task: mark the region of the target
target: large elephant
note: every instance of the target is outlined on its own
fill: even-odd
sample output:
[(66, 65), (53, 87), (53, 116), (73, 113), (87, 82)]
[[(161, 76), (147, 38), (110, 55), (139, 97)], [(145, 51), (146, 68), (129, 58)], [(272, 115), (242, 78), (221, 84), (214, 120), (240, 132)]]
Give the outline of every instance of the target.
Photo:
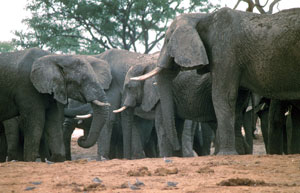
[[(121, 115), (115, 114), (110, 110), (107, 123), (106, 123), (101, 131), (98, 141), (98, 159), (104, 158), (108, 159), (117, 158), (125, 158), (129, 159), (145, 157), (145, 153), (150, 156), (154, 156), (152, 145), (147, 144), (146, 142), (150, 142), (148, 137), (153, 137), (151, 131), (154, 124), (150, 121), (145, 119), (141, 119), (137, 116), (135, 116), (136, 123), (135, 127), (139, 128), (143, 128), (144, 131), (150, 131), (150, 133), (145, 132), (137, 133), (132, 133), (132, 136), (127, 130), (122, 127), (121, 119)], [(146, 55), (128, 51), (126, 50), (110, 49), (98, 55), (93, 55), (93, 57), (106, 61), (109, 64), (112, 76), (112, 81), (109, 87), (104, 89), (108, 100), (111, 105), (111, 109), (119, 109), (122, 102), (123, 88), (126, 74), (130, 67), (144, 60), (152, 60), (153, 55)], [(68, 118), (65, 122), (65, 140), (67, 148), (67, 159), (71, 159), (71, 152), (69, 147), (71, 135), (75, 127), (75, 126), (84, 129), (84, 133), (88, 133), (87, 128), (89, 128), (89, 119), (84, 120), (78, 124), (78, 120)], [(70, 104), (67, 114), (71, 117), (79, 114), (90, 113), (89, 107), (83, 107), (77, 104)], [(144, 152), (146, 145), (150, 146), (149, 151)], [(135, 138), (135, 144), (131, 144), (131, 137)], [(133, 145), (139, 148), (131, 151), (131, 146)], [(101, 77), (104, 72), (98, 72), (97, 75)], [(143, 141), (139, 141), (141, 137)]]
[[(123, 107), (115, 111), (126, 113), (127, 117), (125, 120), (129, 128), (131, 127), (133, 114), (137, 114), (146, 115), (155, 119), (156, 124), (155, 125), (158, 135), (160, 151), (160, 156), (190, 155), (190, 151), (182, 152), (181, 148), (174, 151), (172, 144), (176, 139), (181, 146), (181, 141), (183, 130), (183, 124), (186, 119), (209, 124), (213, 130), (216, 130), (216, 122), (217, 122), (212, 100), (212, 91), (211, 76), (209, 72), (203, 75), (197, 74), (196, 70), (180, 72), (172, 81), (168, 88), (171, 90), (175, 106), (171, 109), (167, 108), (168, 116), (171, 116), (171, 121), (167, 122), (161, 112), (163, 112), (164, 105), (162, 100), (162, 96), (157, 89), (160, 85), (153, 77), (144, 81), (140, 81), (130, 80), (134, 77), (150, 72), (156, 66), (152, 63), (146, 63), (140, 62), (140, 64), (131, 67), (127, 73), (125, 81), (123, 94), (124, 98), (123, 103)], [(241, 132), (241, 128), (242, 120), (238, 119), (235, 126), (235, 132), (237, 143), (238, 152), (241, 154), (250, 153), (247, 145), (245, 142)], [(240, 89), (239, 94), (239, 101), (237, 111), (236, 113), (240, 115), (246, 108), (248, 104), (249, 91)], [(174, 138), (168, 138), (168, 130), (163, 126), (168, 126), (173, 120), (176, 124), (176, 128)], [(155, 115), (150, 116), (151, 112)]]
[[(166, 33), (165, 41), (158, 61), (157, 68), (147, 75), (157, 74), (157, 79), (159, 92), (161, 96), (163, 116), (168, 122), (172, 120), (169, 112), (172, 108), (174, 101), (171, 90), (169, 86), (180, 70), (181, 69), (185, 70), (197, 68), (199, 73), (211, 72), (212, 80), (212, 97), (218, 123), (217, 137), (220, 142), (220, 150), (219, 154), (236, 154), (234, 135), (235, 111), (237, 95), (239, 87), (245, 87), (258, 94), (269, 98), (286, 99), (291, 100), (300, 98), (300, 67), (300, 9), (295, 9), (285, 10), (274, 14), (262, 15), (223, 8), (212, 13), (206, 14), (194, 13), (196, 14), (184, 14), (176, 18), (168, 29)], [(172, 138), (175, 130), (173, 124), (169, 122), (169, 134)], [(177, 150), (179, 145), (175, 140), (172, 147)], [(143, 79), (149, 76), (144, 76), (135, 79)]]
[(56, 161), (61, 161), (65, 160), (65, 149), (63, 143), (62, 127), (63, 119), (63, 105), (67, 104), (67, 99), (70, 98), (87, 103), (91, 103), (94, 111), (94, 117), (88, 138), (80, 138), (78, 142), (83, 146), (88, 147), (96, 143), (101, 128), (107, 119), (108, 113), (108, 106), (106, 96), (103, 89), (100, 85), (92, 66), (94, 64), (99, 63), (107, 65), (105, 61), (100, 60), (93, 57), (85, 56), (55, 55), (37, 48), (33, 48), (27, 50), (0, 54), (0, 87), (1, 91), (0, 98), (0, 122), (18, 116), (20, 116), (24, 122), (24, 161), (35, 161), (38, 155), (39, 147), (41, 138), (43, 131), (48, 137), (49, 148), (52, 154), (51, 160)]

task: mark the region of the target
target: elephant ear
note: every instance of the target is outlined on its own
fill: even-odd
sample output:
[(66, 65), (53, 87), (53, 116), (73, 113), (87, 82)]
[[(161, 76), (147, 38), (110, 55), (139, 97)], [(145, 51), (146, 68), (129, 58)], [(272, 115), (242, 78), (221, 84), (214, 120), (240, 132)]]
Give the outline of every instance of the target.
[(88, 60), (90, 64), (91, 64), (94, 71), (97, 76), (98, 80), (100, 83), (103, 89), (108, 89), (111, 83), (112, 79), (111, 71), (110, 66), (106, 61), (92, 57), (88, 57)]
[(66, 84), (65, 82), (62, 68), (58, 65), (55, 65), (55, 61), (52, 60), (53, 56), (54, 55), (50, 55), (39, 58), (35, 61), (32, 66), (30, 77), (31, 81), (36, 89), (41, 93), (46, 93), (55, 95), (53, 97), (58, 101), (63, 104), (67, 104), (67, 99)]
[(144, 110), (142, 111), (148, 112), (152, 110), (154, 110), (153, 109), (159, 100), (159, 95), (158, 90), (156, 84), (155, 77), (152, 77), (152, 78), (145, 80), (144, 85), (143, 95), (141, 107)]
[(167, 45), (167, 51), (171, 57), (174, 57), (175, 62), (182, 67), (187, 68), (194, 68), (200, 65), (206, 65), (208, 64), (208, 60), (205, 48), (203, 43), (195, 27), (191, 26), (183, 25), (179, 25), (172, 34)]

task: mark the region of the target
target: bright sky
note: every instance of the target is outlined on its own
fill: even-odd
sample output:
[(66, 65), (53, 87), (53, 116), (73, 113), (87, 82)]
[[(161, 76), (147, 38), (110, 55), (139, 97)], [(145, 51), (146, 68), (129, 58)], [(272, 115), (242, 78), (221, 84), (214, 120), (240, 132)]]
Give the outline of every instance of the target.
[[(25, 11), (26, 0), (0, 0), (0, 26), (1, 24), (0, 33), (0, 41), (10, 41), (14, 36), (12, 32), (12, 31), (17, 30), (26, 29), (26, 26), (21, 23), (22, 19), (23, 19), (27, 16), (29, 16), (29, 13)], [(279, 2), (279, 7), (281, 10), (296, 7), (300, 7), (300, 0), (281, 0), (280, 4)], [(214, 2), (220, 1), (222, 6), (226, 6), (232, 8), (238, 0), (211, 0)], [(245, 10), (246, 4), (242, 2), (239, 6), (238, 9), (243, 10)], [(266, 0), (261, 0), (262, 3), (266, 2)], [(274, 11), (278, 11), (275, 8)]]

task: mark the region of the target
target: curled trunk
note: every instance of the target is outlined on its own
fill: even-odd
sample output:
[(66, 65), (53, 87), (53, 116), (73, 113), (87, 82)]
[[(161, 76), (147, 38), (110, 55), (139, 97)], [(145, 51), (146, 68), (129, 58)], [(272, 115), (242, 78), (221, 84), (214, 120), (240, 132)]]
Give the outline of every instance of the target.
[[(109, 107), (107, 106), (99, 106), (95, 104), (92, 103), (91, 105), (93, 110), (93, 117), (89, 133), (87, 137), (83, 136), (78, 139), (78, 144), (80, 147), (87, 148), (92, 147), (96, 142), (99, 136), (100, 132), (107, 120), (109, 111)], [(103, 102), (106, 102), (106, 98), (105, 101)]]

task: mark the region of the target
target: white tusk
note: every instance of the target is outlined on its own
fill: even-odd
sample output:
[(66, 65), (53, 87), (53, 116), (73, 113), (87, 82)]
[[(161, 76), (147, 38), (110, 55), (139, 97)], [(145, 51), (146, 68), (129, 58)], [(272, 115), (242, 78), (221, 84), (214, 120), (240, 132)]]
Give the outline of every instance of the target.
[(86, 119), (92, 117), (92, 114), (88, 114), (84, 115), (76, 115), (75, 119)]
[(146, 74), (136, 77), (133, 77), (129, 79), (132, 80), (138, 80), (140, 81), (145, 80), (152, 77), (153, 76), (154, 76), (160, 72), (163, 68), (159, 67), (154, 68), (152, 71), (151, 71)]
[(124, 106), (116, 110), (113, 110), (113, 113), (119, 113), (123, 111), (128, 107)]
[(92, 103), (96, 104), (94, 105), (103, 106), (110, 106), (110, 103), (105, 103), (97, 100), (93, 100)]

